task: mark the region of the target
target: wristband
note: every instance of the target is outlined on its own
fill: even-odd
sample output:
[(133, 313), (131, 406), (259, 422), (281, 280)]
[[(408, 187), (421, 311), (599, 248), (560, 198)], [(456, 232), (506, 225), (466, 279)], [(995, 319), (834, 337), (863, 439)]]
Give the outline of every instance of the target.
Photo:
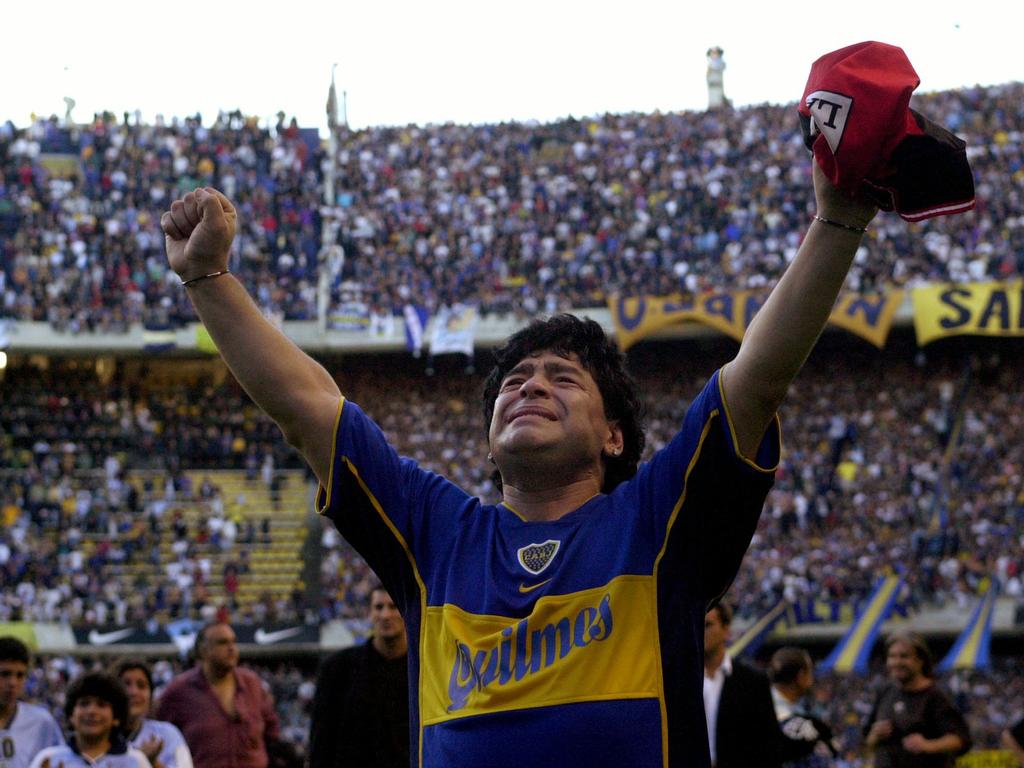
[(859, 227), (836, 221), (822, 217), (818, 215), (814, 215), (813, 219), (828, 225), (846, 230), (863, 234), (867, 232), (867, 227)]
[(231, 273), (228, 269), (223, 270), (200, 276), (180, 282), (182, 286), (187, 287), (199, 281)]

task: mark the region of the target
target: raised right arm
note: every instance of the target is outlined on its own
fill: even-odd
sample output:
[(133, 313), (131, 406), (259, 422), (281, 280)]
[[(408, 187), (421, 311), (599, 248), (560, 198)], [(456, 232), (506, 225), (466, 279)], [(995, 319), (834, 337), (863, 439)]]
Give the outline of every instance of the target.
[[(328, 482), (333, 432), (341, 392), (331, 375), (269, 322), (234, 276), (226, 274), (229, 252), (235, 231), (236, 212), (229, 200), (211, 187), (190, 192), (175, 202), (161, 218), (170, 266), (185, 281), (193, 281), (185, 288), (198, 314), (232, 373), (257, 405), (277, 423), (288, 442), (300, 451), (323, 485)], [(213, 277), (203, 277), (219, 272), (226, 273)]]

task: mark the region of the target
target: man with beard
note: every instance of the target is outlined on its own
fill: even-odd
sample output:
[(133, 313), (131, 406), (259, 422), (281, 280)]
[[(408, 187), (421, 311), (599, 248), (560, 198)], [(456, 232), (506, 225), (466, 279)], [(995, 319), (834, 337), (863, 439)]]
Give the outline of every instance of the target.
[(954, 765), (956, 758), (970, 750), (971, 741), (966, 721), (935, 683), (933, 676), (933, 659), (922, 638), (909, 633), (898, 633), (888, 639), (886, 645), (886, 664), (891, 683), (879, 694), (865, 727), (865, 743), (874, 753), (874, 768), (947, 768)]

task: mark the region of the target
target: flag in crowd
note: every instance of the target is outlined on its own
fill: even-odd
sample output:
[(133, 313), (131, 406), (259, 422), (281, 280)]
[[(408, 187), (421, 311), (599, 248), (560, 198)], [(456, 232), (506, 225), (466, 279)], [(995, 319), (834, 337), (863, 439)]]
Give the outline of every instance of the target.
[(430, 346), (431, 355), (453, 353), (460, 353), (469, 357), (473, 355), (477, 318), (476, 307), (459, 303), (448, 307), (441, 307), (434, 318)]
[(903, 581), (900, 575), (888, 575), (878, 580), (872, 593), (866, 600), (848, 631), (821, 665), (822, 671), (832, 671), (843, 674), (855, 673), (861, 675), (867, 674), (870, 654), (883, 624), (891, 613)]
[(421, 305), (406, 304), (403, 311), (404, 318), (406, 346), (414, 357), (419, 357), (422, 352), (426, 337), (425, 332), (430, 317), (428, 309)]
[(987, 669), (991, 666), (990, 651), (992, 624), (998, 590), (993, 581), (988, 587), (976, 605), (965, 627), (948, 653), (938, 666), (939, 672), (946, 672), (956, 669)]
[(742, 656), (753, 656), (776, 627), (781, 620), (785, 620), (787, 626), (793, 623), (789, 604), (784, 601), (780, 601), (770, 610), (747, 628), (739, 638), (732, 643), (728, 649), (729, 655), (734, 658)]

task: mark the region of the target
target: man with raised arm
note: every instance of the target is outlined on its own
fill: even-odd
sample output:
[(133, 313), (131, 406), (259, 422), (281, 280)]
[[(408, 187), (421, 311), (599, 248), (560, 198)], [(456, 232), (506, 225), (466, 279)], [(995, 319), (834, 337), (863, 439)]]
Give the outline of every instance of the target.
[(638, 468), (644, 440), (640, 399), (620, 352), (596, 323), (566, 315), (532, 323), (499, 350), (483, 396), (491, 459), (500, 474), (503, 503), (487, 506), (443, 478), (396, 454), (369, 416), (343, 396), (331, 375), (268, 322), (227, 267), (237, 213), (226, 197), (208, 187), (185, 195), (161, 218), (170, 262), (228, 365), (253, 399), (278, 423), (288, 441), (302, 452), (321, 482), (317, 504), (376, 571), (404, 617), (409, 637), (411, 754), (415, 765), (681, 766), (706, 767), (709, 761), (702, 692), (702, 642), (705, 614), (731, 583), (748, 546), (779, 457), (780, 441), (776, 410), (826, 322), (875, 207), (840, 195), (814, 166), (817, 213), (797, 256), (751, 324), (736, 358), (714, 374), (691, 404), (674, 440)]

